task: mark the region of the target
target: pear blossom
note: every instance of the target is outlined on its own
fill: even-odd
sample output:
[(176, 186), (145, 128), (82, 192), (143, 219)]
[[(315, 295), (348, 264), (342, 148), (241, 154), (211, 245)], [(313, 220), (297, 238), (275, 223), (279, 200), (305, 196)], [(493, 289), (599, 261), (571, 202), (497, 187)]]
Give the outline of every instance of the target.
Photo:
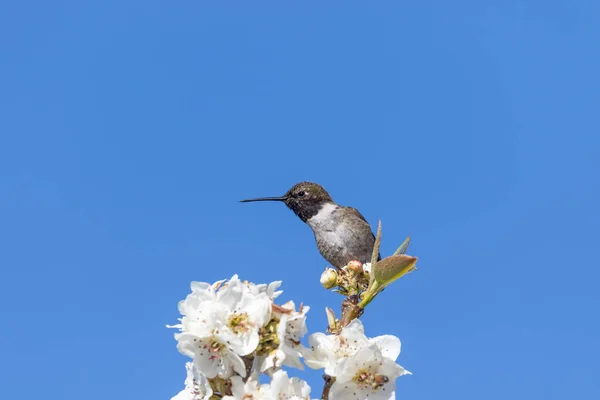
[(241, 357), (230, 349), (226, 344), (226, 340), (213, 335), (204, 337), (197, 336), (189, 332), (184, 332), (175, 336), (178, 341), (177, 349), (183, 354), (193, 358), (194, 363), (201, 372), (209, 378), (213, 378), (217, 376), (224, 378), (228, 378), (232, 375), (234, 371), (242, 376), (246, 375), (245, 364)]
[[(287, 372), (278, 369), (273, 375), (270, 387), (272, 399), (283, 400), (310, 400), (310, 395), (311, 387), (304, 381), (295, 377), (289, 379)], [(333, 399), (336, 397), (330, 397)]]
[(383, 356), (390, 359), (394, 362), (400, 354), (401, 350), (401, 342), (399, 338), (395, 336), (391, 335), (382, 335), (377, 337), (369, 339), (369, 345), (374, 344), (381, 352)]
[(335, 370), (336, 366), (341, 360), (352, 356), (360, 349), (367, 346), (370, 340), (365, 336), (363, 326), (360, 320), (356, 319), (343, 328), (339, 335), (327, 335), (320, 332), (312, 334), (309, 338), (309, 348), (305, 350), (304, 355), (306, 365), (314, 369), (325, 369), (325, 373), (331, 376), (335, 376)]
[(244, 281), (244, 283), (252, 293), (257, 294), (262, 293), (266, 293), (271, 300), (273, 300), (281, 295), (284, 291), (277, 290), (282, 283), (282, 281), (275, 281), (268, 284), (255, 284), (251, 282)]
[(186, 364), (187, 376), (185, 380), (185, 388), (170, 400), (209, 400), (213, 393), (206, 377), (197, 371), (192, 362), (187, 362)]
[(324, 368), (326, 374), (336, 378), (330, 390), (330, 399), (394, 399), (395, 381), (400, 375), (411, 374), (395, 362), (400, 353), (401, 343), (397, 337), (390, 335), (384, 335), (368, 339), (364, 333), (364, 328), (360, 320), (356, 319), (342, 329), (339, 335), (326, 335), (322, 333), (315, 333), (309, 337), (309, 348), (305, 353), (305, 363), (312, 368)]
[(190, 286), (192, 291), (191, 293), (187, 295), (185, 299), (179, 302), (178, 309), (182, 317), (178, 319), (181, 323), (172, 326), (168, 325), (166, 326), (170, 328), (177, 328), (182, 329), (183, 327), (188, 321), (190, 317), (192, 318), (196, 315), (196, 311), (200, 305), (202, 303), (206, 301), (216, 301), (217, 297), (216, 292), (225, 280), (221, 280), (212, 284), (201, 282), (192, 282)]
[(273, 375), (270, 383), (260, 385), (258, 381), (254, 379), (250, 379), (244, 383), (243, 378), (235, 376), (230, 379), (232, 395), (223, 396), (223, 400), (310, 400), (310, 394), (311, 388), (306, 382), (298, 378), (289, 378), (286, 371), (278, 370)]
[(329, 398), (334, 399), (352, 399), (361, 400), (365, 399), (374, 400), (390, 400), (395, 399), (395, 382), (398, 377), (410, 373), (391, 359), (384, 356), (377, 344), (372, 343), (368, 346), (362, 348), (350, 357), (343, 359), (336, 365), (334, 373), (336, 379), (330, 390)]
[(192, 357), (197, 368), (209, 378), (219, 377), (228, 378), (233, 371), (245, 377), (245, 366), (241, 357), (254, 352), (259, 342), (259, 330), (269, 321), (271, 313), (271, 300), (266, 290), (253, 292), (234, 275), (227, 283), (217, 285), (197, 284), (192, 287), (192, 293), (180, 306), (180, 310), (184, 316), (179, 324), (171, 327), (179, 328), (181, 332), (175, 335), (178, 345), (178, 350), (183, 354)]
[(241, 377), (237, 376), (231, 377), (231, 387), (232, 395), (223, 396), (223, 400), (272, 400), (270, 385), (266, 384), (260, 385), (258, 381), (254, 379), (249, 379), (244, 383)]
[[(291, 378), (280, 368), (287, 366), (303, 369), (305, 364), (314, 369), (321, 369), (334, 379), (329, 390), (329, 399), (395, 400), (395, 381), (400, 376), (411, 373), (395, 362), (401, 351), (401, 341), (391, 334), (369, 338), (365, 335), (362, 321), (354, 319), (337, 334), (315, 333), (309, 337), (307, 349), (300, 342), (307, 332), (306, 317), (310, 308), (301, 304), (297, 310), (293, 300), (279, 306), (272, 302), (283, 292), (279, 289), (281, 280), (266, 285), (243, 281), (235, 274), (231, 279), (213, 283), (191, 282), (191, 292), (177, 305), (181, 316), (178, 324), (167, 327), (179, 329), (175, 335), (178, 351), (194, 360), (186, 364), (187, 375), (184, 389), (170, 400), (208, 400), (215, 395), (225, 400), (310, 400), (310, 386), (304, 381), (296, 377)], [(260, 384), (260, 373), (270, 376), (270, 383)], [(370, 272), (370, 263), (364, 263), (364, 271)]]
[(300, 341), (307, 331), (306, 322), (306, 315), (310, 307), (301, 305), (299, 311), (295, 311), (296, 307), (293, 301), (289, 301), (281, 306), (273, 308), (273, 313), (275, 317), (280, 319), (277, 325), (277, 337), (279, 345), (276, 349), (272, 350), (262, 361), (260, 370), (269, 374), (285, 365), (303, 370), (304, 366), (300, 360), (303, 356), (305, 350)]

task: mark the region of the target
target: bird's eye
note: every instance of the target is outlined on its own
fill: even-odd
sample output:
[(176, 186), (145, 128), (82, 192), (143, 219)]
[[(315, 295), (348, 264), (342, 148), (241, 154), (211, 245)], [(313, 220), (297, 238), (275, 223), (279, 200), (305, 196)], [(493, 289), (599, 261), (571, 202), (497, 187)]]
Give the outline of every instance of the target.
[(305, 191), (301, 191), (297, 193), (298, 198), (299, 197), (303, 197), (305, 195)]

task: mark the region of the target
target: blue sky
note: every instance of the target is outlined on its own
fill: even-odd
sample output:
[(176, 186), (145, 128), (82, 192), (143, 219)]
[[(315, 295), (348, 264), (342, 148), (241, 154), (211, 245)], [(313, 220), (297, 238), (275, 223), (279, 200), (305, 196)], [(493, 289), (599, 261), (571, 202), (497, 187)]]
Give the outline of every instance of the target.
[[(212, 281), (238, 274), (257, 283), (283, 279), (284, 299), (311, 305), (308, 322), (311, 333), (325, 328), (324, 306), (338, 306), (340, 297), (323, 290), (317, 281), (325, 263), (318, 253), (310, 229), (281, 204), (239, 204), (241, 198), (282, 194), (296, 182), (309, 179), (324, 185), (339, 204), (356, 206), (373, 225), (383, 220), (383, 254), (390, 254), (407, 235), (414, 237), (409, 253), (419, 257), (419, 270), (391, 286), (369, 308), (363, 319), (369, 337), (391, 332), (404, 342), (399, 362), (415, 374), (398, 380), (400, 399), (591, 399), (600, 397), (600, 335), (598, 273), (600, 84), (600, 7), (597, 2), (520, 1), (330, 2), (323, 4), (301, 2), (108, 1), (6, 2), (0, 10), (0, 359), (0, 397), (8, 399), (34, 394), (49, 399), (168, 399), (183, 387), (185, 357), (177, 353), (169, 324), (177, 321), (177, 302), (187, 294), (191, 280)], [(316, 398), (320, 392), (320, 373), (306, 372)]]

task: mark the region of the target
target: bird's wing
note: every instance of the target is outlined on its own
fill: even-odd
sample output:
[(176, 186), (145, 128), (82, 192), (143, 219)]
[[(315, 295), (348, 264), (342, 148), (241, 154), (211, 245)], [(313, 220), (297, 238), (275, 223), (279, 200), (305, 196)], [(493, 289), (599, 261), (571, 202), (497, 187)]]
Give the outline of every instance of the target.
[(368, 222), (364, 216), (355, 208), (349, 206), (345, 208), (347, 209), (357, 216), (363, 220), (368, 223)]
[[(364, 216), (355, 208), (349, 206), (345, 207), (354, 214), (360, 218), (364, 221), (369, 225), (370, 225)], [(376, 238), (375, 234), (371, 231), (374, 241)], [(382, 255), (378, 254), (378, 261), (381, 260), (381, 256)]]

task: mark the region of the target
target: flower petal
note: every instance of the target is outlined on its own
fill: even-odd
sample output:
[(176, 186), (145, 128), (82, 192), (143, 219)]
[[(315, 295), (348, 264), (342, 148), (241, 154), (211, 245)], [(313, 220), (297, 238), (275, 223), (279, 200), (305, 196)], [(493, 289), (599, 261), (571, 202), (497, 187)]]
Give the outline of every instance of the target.
[(369, 340), (369, 342), (374, 344), (380, 349), (383, 356), (395, 361), (399, 355), (401, 351), (401, 343), (400, 339), (395, 336), (391, 335), (382, 335)]

